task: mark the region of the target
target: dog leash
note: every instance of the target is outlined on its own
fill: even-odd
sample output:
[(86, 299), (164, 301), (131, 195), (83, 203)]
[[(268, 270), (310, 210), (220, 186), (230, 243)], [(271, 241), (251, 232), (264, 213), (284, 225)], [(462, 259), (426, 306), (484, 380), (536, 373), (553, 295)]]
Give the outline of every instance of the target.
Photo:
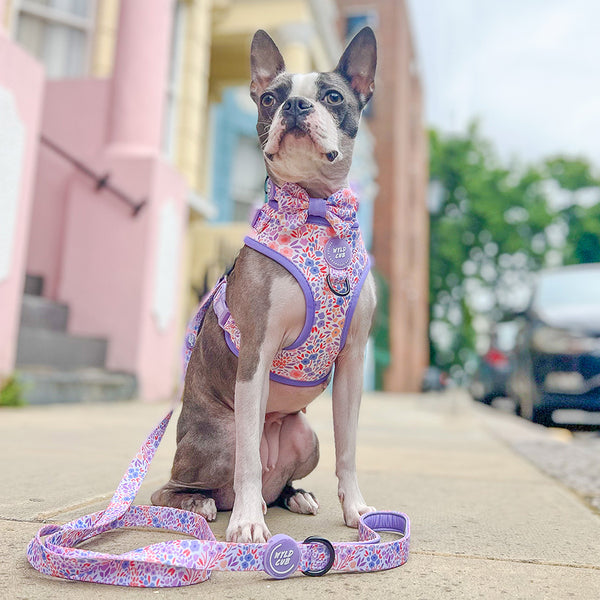
[[(363, 515), (359, 521), (358, 541), (335, 543), (320, 537), (309, 537), (301, 543), (284, 534), (275, 535), (266, 543), (231, 543), (217, 541), (204, 517), (192, 512), (166, 507), (132, 505), (172, 415), (172, 409), (150, 434), (128, 467), (108, 507), (103, 511), (88, 515), (63, 525), (47, 525), (41, 528), (28, 546), (27, 557), (33, 567), (44, 574), (66, 579), (133, 587), (178, 587), (206, 581), (214, 570), (237, 571), (264, 571), (273, 578), (280, 579), (288, 577), (298, 570), (309, 576), (322, 576), (330, 570), (361, 572), (386, 570), (404, 564), (408, 558), (410, 539), (409, 516), (398, 512), (374, 512)], [(140, 527), (186, 534), (195, 538), (161, 542), (118, 555), (79, 549), (78, 544), (108, 531)], [(400, 539), (382, 542), (379, 534), (380, 530), (401, 535)]]
[[(309, 576), (322, 576), (330, 570), (361, 572), (387, 570), (404, 564), (408, 559), (410, 539), (410, 523), (407, 515), (397, 512), (374, 512), (363, 515), (359, 521), (357, 542), (332, 543), (325, 538), (312, 536), (300, 543), (285, 534), (274, 535), (267, 543), (230, 543), (217, 541), (204, 517), (192, 512), (168, 507), (132, 505), (174, 411), (173, 407), (149, 435), (127, 469), (106, 509), (62, 525), (45, 525), (28, 544), (27, 557), (33, 567), (44, 574), (65, 579), (133, 587), (176, 587), (190, 585), (207, 580), (213, 570), (238, 571), (264, 571), (273, 578), (280, 579), (288, 577), (298, 570)], [(117, 555), (80, 549), (77, 545), (108, 531), (141, 527), (185, 534), (195, 539), (183, 539), (157, 543)], [(207, 310), (215, 297), (215, 291), (203, 301), (200, 309), (188, 326), (183, 349), (184, 374)], [(381, 542), (379, 531), (391, 532), (402, 536), (392, 541)]]

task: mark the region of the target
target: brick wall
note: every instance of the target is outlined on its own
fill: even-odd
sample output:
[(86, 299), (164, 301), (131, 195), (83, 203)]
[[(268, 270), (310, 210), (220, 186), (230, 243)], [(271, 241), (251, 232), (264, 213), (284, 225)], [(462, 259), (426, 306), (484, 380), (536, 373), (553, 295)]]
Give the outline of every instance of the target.
[(377, 15), (373, 24), (378, 42), (378, 70), (370, 126), (375, 138), (375, 153), (379, 172), (378, 176), (379, 192), (375, 203), (373, 230), (373, 251), (376, 266), (386, 279), (390, 287), (389, 314), (391, 363), (384, 376), (384, 388), (390, 391), (418, 391), (423, 373), (428, 361), (428, 274), (429, 222), (426, 203), (428, 172), (428, 150), (423, 114), (422, 90), (415, 57), (407, 9), (404, 0), (338, 0), (342, 32), (346, 30), (345, 21), (347, 15), (372, 11)]

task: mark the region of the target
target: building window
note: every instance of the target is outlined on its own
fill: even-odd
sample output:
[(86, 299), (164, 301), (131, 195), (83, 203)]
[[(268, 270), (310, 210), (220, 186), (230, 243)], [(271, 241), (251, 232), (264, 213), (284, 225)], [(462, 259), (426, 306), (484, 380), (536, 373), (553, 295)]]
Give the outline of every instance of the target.
[(166, 94), (163, 137), (163, 150), (166, 156), (172, 161), (176, 160), (178, 108), (181, 98), (181, 72), (182, 72), (186, 14), (187, 6), (186, 2), (178, 1), (174, 5), (174, 10), (171, 37), (170, 62)]
[(87, 75), (90, 61), (90, 54), (96, 11), (96, 0), (17, 0), (16, 5), (16, 27), (15, 36), (17, 41), (44, 64), (48, 78), (61, 78), (82, 77)]
[(360, 29), (366, 26), (369, 26), (375, 30), (377, 29), (378, 21), (378, 15), (376, 10), (372, 9), (372, 10), (365, 9), (354, 12), (354, 10), (346, 15), (346, 38), (348, 42)]
[(233, 156), (231, 172), (231, 198), (233, 202), (233, 211), (232, 220), (236, 222), (246, 222), (250, 220), (254, 208), (262, 204), (264, 197), (264, 191), (265, 171), (263, 155), (259, 145), (255, 137), (240, 135), (237, 139)]

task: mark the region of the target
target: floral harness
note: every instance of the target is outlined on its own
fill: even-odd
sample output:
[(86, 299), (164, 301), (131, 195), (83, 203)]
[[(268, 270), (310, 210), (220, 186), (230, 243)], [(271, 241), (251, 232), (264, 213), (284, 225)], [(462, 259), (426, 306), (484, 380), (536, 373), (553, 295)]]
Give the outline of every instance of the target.
[[(267, 202), (256, 214), (252, 222), (253, 232), (244, 239), (245, 245), (276, 261), (290, 272), (302, 289), (306, 304), (306, 314), (304, 326), (298, 338), (276, 355), (271, 366), (270, 379), (282, 383), (295, 386), (315, 386), (327, 380), (337, 357), (344, 347), (349, 327), (361, 290), (370, 268), (370, 260), (364, 245), (356, 215), (359, 203), (350, 188), (341, 189), (326, 199), (310, 198), (304, 189), (294, 183), (285, 183), (281, 188), (267, 180)], [(240, 345), (240, 332), (226, 304), (226, 280), (224, 277), (213, 292), (213, 307), (229, 348), (237, 357)]]

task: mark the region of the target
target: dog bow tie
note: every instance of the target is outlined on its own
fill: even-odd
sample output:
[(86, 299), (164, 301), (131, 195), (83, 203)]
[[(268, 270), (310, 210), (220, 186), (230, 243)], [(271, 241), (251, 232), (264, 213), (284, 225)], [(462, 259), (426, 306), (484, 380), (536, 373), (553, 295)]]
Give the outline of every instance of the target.
[(305, 224), (310, 216), (316, 216), (325, 218), (333, 228), (337, 236), (341, 238), (349, 236), (353, 225), (355, 223), (358, 206), (358, 201), (351, 189), (345, 188), (339, 190), (326, 199), (310, 198), (306, 191), (298, 185), (293, 183), (286, 183), (280, 188), (272, 184), (274, 189), (273, 199), (277, 202), (278, 206), (277, 216), (282, 226), (288, 229), (294, 230)]

